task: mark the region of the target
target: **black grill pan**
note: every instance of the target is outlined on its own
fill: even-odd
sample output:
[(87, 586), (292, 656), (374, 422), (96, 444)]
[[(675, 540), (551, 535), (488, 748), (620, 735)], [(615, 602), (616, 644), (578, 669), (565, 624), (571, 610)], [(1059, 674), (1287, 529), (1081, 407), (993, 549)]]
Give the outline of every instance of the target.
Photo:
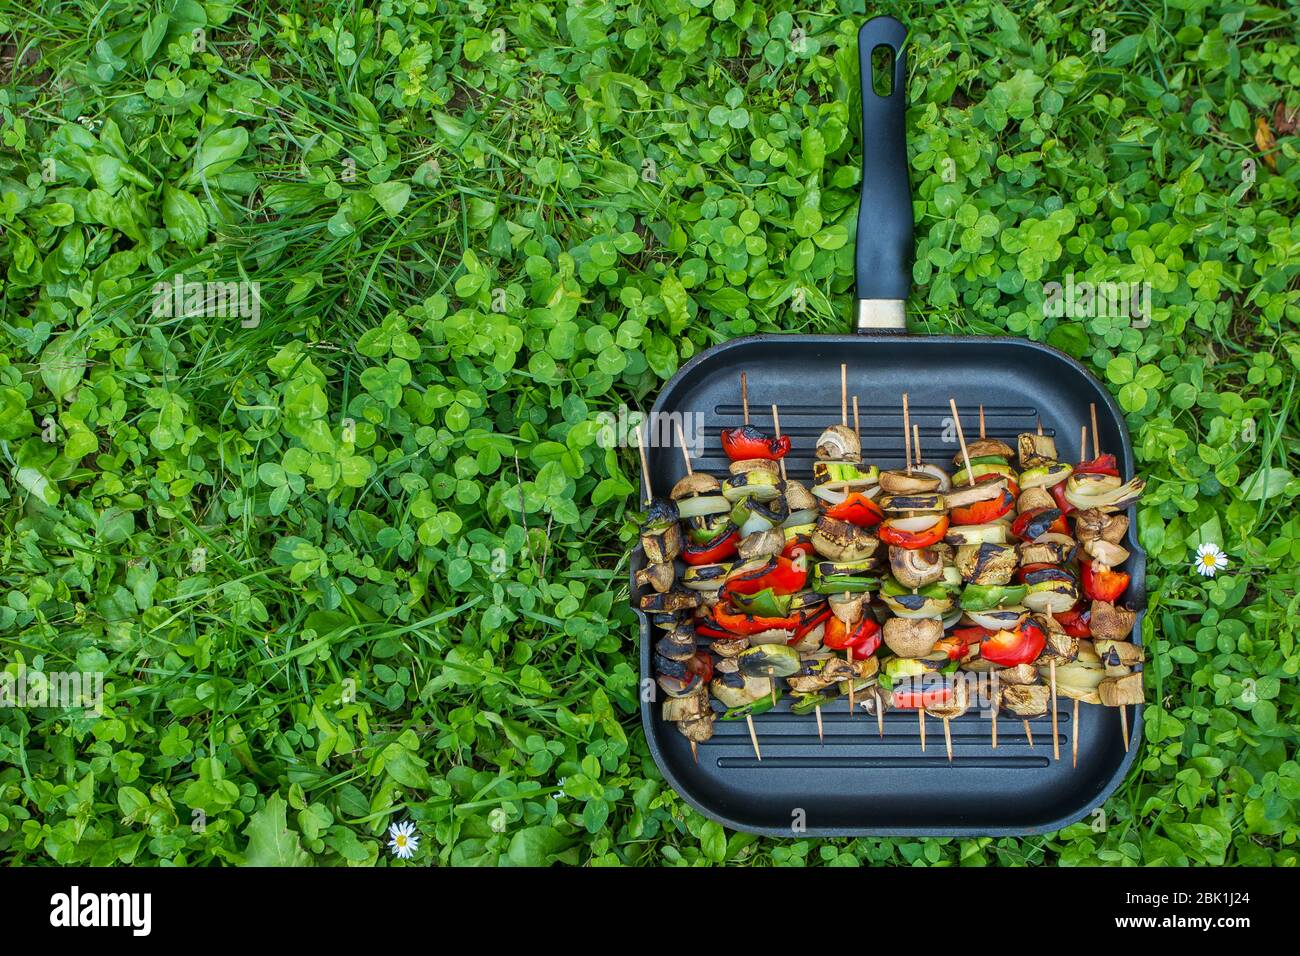
[[(1121, 413), (1107, 391), (1077, 361), (1047, 346), (1015, 338), (909, 336), (887, 330), (901, 324), (912, 240), (903, 127), (904, 28), (893, 19), (879, 16), (863, 26), (858, 40), (865, 79), (872, 49), (886, 45), (895, 55), (892, 95), (878, 97), (864, 79), (863, 207), (858, 233), (858, 335), (758, 335), (721, 344), (692, 359), (667, 383), (655, 404), (647, 434), (650, 488), (662, 496), (686, 471), (679, 447), (665, 447), (674, 420), (703, 427), (703, 444), (692, 456), (694, 468), (724, 477), (727, 467), (719, 430), (743, 423), (738, 374), (747, 372), (751, 421), (771, 429), (770, 404), (778, 403), (783, 434), (791, 435), (794, 448), (787, 461), (790, 477), (810, 481), (814, 440), (827, 425), (840, 421), (840, 363), (847, 363), (849, 396), (859, 396), (864, 460), (884, 468), (903, 466), (901, 394), (907, 391), (912, 421), (919, 425), (926, 461), (949, 462), (957, 450), (947, 400), (956, 399), (968, 441), (978, 433), (977, 408), (984, 405), (988, 435), (1014, 443), (1015, 434), (1042, 426), (1056, 438), (1062, 460), (1077, 459), (1079, 430), (1095, 402), (1102, 450), (1116, 454), (1125, 475), (1133, 474), (1132, 446)], [(874, 719), (860, 710), (851, 719), (844, 701), (823, 708), (826, 744), (819, 744), (814, 717), (791, 715), (788, 700), (755, 719), (763, 760), (755, 759), (745, 723), (717, 721), (695, 764), (687, 741), (661, 716), (662, 694), (641, 703), (648, 746), (669, 783), (697, 810), (731, 828), (776, 836), (943, 835), (1014, 835), (1049, 832), (1085, 817), (1118, 786), (1136, 755), (1142, 732), (1141, 708), (1129, 709), (1132, 747), (1125, 752), (1117, 710), (1081, 704), (1078, 767), (1070, 766), (1073, 702), (1062, 696), (1057, 709), (1062, 760), (1052, 761), (1050, 716), (1031, 721), (1035, 746), (1029, 747), (1019, 720), (1000, 717), (998, 748), (991, 748), (990, 722), (974, 710), (951, 723), (954, 759), (948, 763), (940, 720), (928, 719), (927, 750), (922, 753), (916, 714), (889, 711), (882, 740)], [(1140, 636), (1145, 604), (1145, 557), (1131, 525), (1128, 603), (1141, 611), (1134, 633)], [(642, 686), (653, 686), (651, 624), (639, 610)], [(632, 573), (645, 564), (639, 546), (632, 555)], [(632, 583), (634, 607), (641, 591)]]

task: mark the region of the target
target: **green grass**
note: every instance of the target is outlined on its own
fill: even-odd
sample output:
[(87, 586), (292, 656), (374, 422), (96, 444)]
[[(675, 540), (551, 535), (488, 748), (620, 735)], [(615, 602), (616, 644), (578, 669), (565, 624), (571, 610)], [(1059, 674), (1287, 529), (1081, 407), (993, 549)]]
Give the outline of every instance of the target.
[[(387, 825), (410, 818), (424, 835), (413, 864), (1249, 864), (1296, 865), (1297, 811), (1297, 431), (1300, 49), (1286, 4), (921, 2), (900, 13), (912, 28), (909, 130), (919, 243), (911, 312), (915, 332), (1009, 333), (1048, 342), (1085, 360), (1118, 395), (1150, 486), (1139, 513), (1149, 564), (1147, 740), (1130, 777), (1094, 819), (1038, 839), (771, 841), (726, 832), (690, 811), (657, 774), (638, 725), (634, 618), (626, 606), (624, 551), (634, 535), (635, 454), (598, 446), (598, 412), (647, 404), (682, 361), (713, 343), (756, 331), (842, 331), (849, 326), (858, 157), (856, 31), (865, 11), (854, 3), (657, 0), (621, 4), (231, 3), (12, 4), (0, 16), (0, 582), (0, 646), (8, 672), (85, 670), (105, 675), (105, 715), (44, 708), (0, 710), (0, 848), (10, 864), (389, 863)], [(1066, 277), (1152, 283), (1153, 319), (1045, 317), (1044, 285)], [(152, 286), (180, 272), (189, 280), (258, 282), (261, 318), (157, 315)], [(1222, 544), (1232, 565), (1212, 582), (1191, 573), (1191, 551), (1203, 540)], [(1277, 142), (1255, 140), (1261, 117)]]

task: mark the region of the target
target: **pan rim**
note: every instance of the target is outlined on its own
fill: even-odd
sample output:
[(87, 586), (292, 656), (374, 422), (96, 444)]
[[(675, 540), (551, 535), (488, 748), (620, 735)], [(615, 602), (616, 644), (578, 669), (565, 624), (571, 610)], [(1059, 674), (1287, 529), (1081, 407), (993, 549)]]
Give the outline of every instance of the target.
[[(729, 829), (780, 839), (830, 838), (874, 836), (889, 837), (977, 837), (1030, 836), (1055, 832), (1084, 819), (1110, 798), (1128, 776), (1142, 746), (1144, 725), (1143, 708), (1134, 708), (1130, 734), (1133, 742), (1098, 792), (1084, 803), (1057, 818), (1040, 824), (989, 827), (976, 824), (972, 826), (915, 825), (848, 827), (807, 826), (800, 834), (792, 834), (787, 827), (771, 827), (742, 822), (702, 802), (683, 782), (664, 755), (658, 737), (661, 718), (653, 701), (640, 701), (643, 732), (652, 757), (668, 785), (697, 812)], [(665, 399), (685, 377), (707, 361), (713, 361), (728, 351), (755, 343), (783, 340), (790, 344), (803, 343), (832, 345), (865, 342), (931, 346), (975, 344), (1009, 346), (1049, 355), (1075, 370), (1091, 385), (1114, 420), (1120, 424), (1121, 459), (1125, 474), (1134, 472), (1132, 441), (1125, 418), (1113, 395), (1090, 370), (1073, 357), (1046, 344), (1012, 336), (921, 335), (902, 333), (801, 334), (757, 333), (716, 344), (689, 358), (659, 390), (651, 412), (662, 413)], [(1135, 604), (1138, 614), (1133, 630), (1139, 644), (1147, 609), (1145, 579), (1146, 552), (1137, 540), (1135, 519), (1132, 537), (1136, 546), (1132, 553)], [(649, 675), (652, 628), (647, 614), (633, 606), (640, 625), (639, 663), (641, 676)], [(644, 557), (638, 543), (629, 565), (629, 588), (634, 588), (632, 576)]]

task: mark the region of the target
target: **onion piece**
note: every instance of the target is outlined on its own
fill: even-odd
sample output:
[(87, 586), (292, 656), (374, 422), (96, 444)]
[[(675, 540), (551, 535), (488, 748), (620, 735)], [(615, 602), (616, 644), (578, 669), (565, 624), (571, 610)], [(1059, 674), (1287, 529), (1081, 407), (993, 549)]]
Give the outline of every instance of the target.
[(782, 528), (790, 528), (803, 525), (814, 524), (820, 515), (819, 509), (813, 508), (792, 512), (788, 517), (781, 525)]
[(1068, 611), (1078, 602), (1078, 595), (1054, 590), (1043, 590), (1027, 594), (1023, 600), (1024, 606), (1037, 613), (1045, 613), (1060, 614)]
[(677, 503), (680, 518), (685, 519), (708, 516), (731, 511), (731, 504), (721, 495), (694, 497), (682, 500)]
[[(1002, 630), (1015, 630), (1008, 626), (1010, 622), (1006, 619), (1005, 614), (1009, 612), (1014, 612), (1021, 616), (1021, 624), (1030, 611), (1027, 607), (1016, 605), (987, 611), (965, 611), (966, 616), (977, 625), (991, 631), (996, 632)], [(996, 616), (999, 611), (1003, 617)]]
[(1124, 484), (1113, 487), (1100, 487), (1095, 484), (1080, 480), (1084, 476), (1074, 475), (1066, 483), (1065, 498), (1072, 506), (1081, 510), (1092, 508), (1118, 508), (1126, 506), (1139, 498), (1145, 488), (1145, 481), (1137, 477)]
[(773, 628), (746, 637), (751, 645), (774, 644), (786, 644), (794, 636), (794, 631), (790, 629)]
[(913, 467), (913, 471), (929, 475), (939, 480), (939, 487), (936, 489), (938, 493), (944, 493), (951, 489), (952, 485), (950, 477), (947, 472), (935, 465), (931, 464), (922, 464)]
[(888, 518), (889, 527), (905, 533), (920, 533), (934, 526), (942, 517), (941, 513), (937, 513), (905, 518)]
[(766, 517), (760, 514), (754, 513), (748, 518), (740, 529), (741, 538), (747, 537), (753, 533), (772, 529), (774, 525), (772, 521)]

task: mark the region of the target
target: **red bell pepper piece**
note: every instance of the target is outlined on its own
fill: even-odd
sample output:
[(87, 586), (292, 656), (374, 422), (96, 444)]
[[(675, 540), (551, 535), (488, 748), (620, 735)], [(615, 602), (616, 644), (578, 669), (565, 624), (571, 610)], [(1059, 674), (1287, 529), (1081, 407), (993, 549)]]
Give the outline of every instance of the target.
[(1073, 473), (1105, 474), (1120, 477), (1116, 455), (1110, 454), (1104, 454), (1093, 459), (1079, 463), (1073, 467)]
[(915, 550), (931, 546), (942, 540), (949, 526), (949, 517), (945, 515), (939, 517), (934, 525), (922, 532), (911, 532), (901, 531), (891, 525), (889, 519), (882, 523), (878, 535), (883, 543), (900, 547), (909, 550)]
[(755, 576), (745, 576), (728, 580), (723, 588), (724, 592), (748, 595), (770, 588), (778, 595), (793, 594), (803, 590), (807, 584), (808, 568), (806, 556), (801, 555), (792, 560), (785, 557), (776, 557), (768, 570), (763, 570)]
[(745, 425), (735, 429), (724, 429), (721, 433), (721, 441), (723, 449), (731, 461), (757, 459), (778, 460), (786, 455), (792, 446), (790, 436), (769, 439), (760, 431), (752, 425)]
[(1130, 577), (1128, 573), (1111, 569), (1095, 569), (1093, 562), (1085, 559), (1081, 563), (1081, 585), (1084, 595), (1089, 599), (1111, 603), (1117, 601), (1128, 588)]
[(880, 523), (884, 516), (882, 509), (872, 500), (860, 492), (850, 492), (842, 503), (827, 508), (825, 514), (829, 517), (846, 521), (860, 527), (872, 527)]
[(1051, 486), (1048, 490), (1062, 514), (1064, 516), (1072, 512), (1075, 508), (1065, 497), (1066, 482), (1063, 481)]
[(1046, 634), (1033, 620), (1027, 620), (1014, 631), (1002, 631), (992, 634), (981, 642), (981, 656), (990, 662), (1002, 667), (1013, 667), (1034, 661), (1041, 653), (1046, 644)]
[(706, 684), (712, 680), (714, 667), (712, 656), (708, 651), (700, 650), (686, 664), (687, 672), (694, 674), (698, 674), (702, 682)]
[(737, 530), (722, 534), (704, 545), (689, 545), (682, 551), (681, 556), (686, 564), (695, 566), (718, 563), (736, 555), (739, 542), (742, 538)]
[(716, 640), (730, 641), (735, 639), (737, 635), (733, 633), (713, 626), (706, 622), (702, 621), (695, 625), (695, 630), (697, 635), (707, 637)]
[(955, 525), (969, 525), (989, 523), (1006, 515), (1014, 506), (1015, 498), (1009, 490), (1004, 490), (999, 497), (963, 507), (958, 507), (950, 509), (950, 524)]
[(787, 642), (792, 645), (796, 644), (817, 627), (823, 624), (833, 615), (830, 607), (824, 607), (821, 611), (807, 619), (803, 624), (796, 628), (793, 635)]
[(1055, 620), (1069, 636), (1077, 638), (1087, 638), (1091, 637), (1090, 624), (1090, 608), (1081, 603), (1074, 608), (1064, 613), (1054, 615)]
[(1059, 509), (1043, 507), (1023, 512), (1013, 521), (1011, 529), (1013, 535), (1025, 541), (1033, 541), (1050, 532), (1069, 534), (1068, 526)]
[(901, 680), (891, 688), (891, 698), (892, 706), (898, 709), (915, 710), (945, 706), (953, 701), (955, 694), (955, 686), (942, 675), (935, 674)]
[(792, 560), (801, 555), (807, 557), (813, 555), (815, 551), (809, 537), (805, 535), (796, 535), (787, 542), (782, 552), (781, 556)]
[(801, 615), (795, 614), (782, 618), (757, 617), (739, 612), (730, 611), (726, 602), (719, 601), (713, 611), (714, 621), (733, 636), (747, 636), (774, 629), (795, 631), (803, 622)]
[(826, 627), (822, 642), (825, 647), (835, 650), (853, 649), (855, 660), (871, 656), (880, 647), (882, 640), (882, 631), (880, 625), (871, 614), (865, 612), (851, 632), (839, 617), (833, 617), (826, 622)]

